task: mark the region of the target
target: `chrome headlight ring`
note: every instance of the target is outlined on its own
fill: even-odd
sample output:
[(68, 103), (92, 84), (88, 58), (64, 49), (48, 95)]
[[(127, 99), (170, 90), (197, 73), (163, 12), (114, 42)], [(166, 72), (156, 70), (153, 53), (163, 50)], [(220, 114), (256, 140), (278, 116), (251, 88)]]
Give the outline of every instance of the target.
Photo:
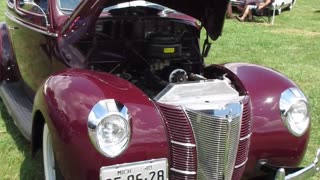
[(88, 117), (88, 130), (90, 139), (92, 143), (99, 152), (108, 157), (113, 158), (121, 154), (127, 147), (129, 143), (131, 134), (131, 130), (130, 126), (128, 108), (122, 104), (118, 102), (113, 99), (106, 99), (98, 102), (91, 110)]
[(307, 99), (303, 93), (299, 88), (295, 87), (287, 89), (281, 94), (279, 105), (282, 120), (284, 124), (288, 129), (290, 133), (297, 137), (300, 137), (305, 133), (309, 126), (310, 122), (310, 118), (309, 105)]

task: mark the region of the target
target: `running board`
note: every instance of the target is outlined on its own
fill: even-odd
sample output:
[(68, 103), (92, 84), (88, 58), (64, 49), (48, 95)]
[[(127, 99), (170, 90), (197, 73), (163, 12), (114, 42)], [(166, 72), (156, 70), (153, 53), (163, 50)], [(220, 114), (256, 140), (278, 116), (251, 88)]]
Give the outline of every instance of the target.
[(18, 82), (16, 83), (12, 83), (4, 84), (0, 85), (0, 95), (8, 111), (8, 112), (13, 119), (15, 124), (19, 129), (25, 138), (29, 141), (31, 140), (32, 128), (32, 110), (33, 104), (23, 89), (22, 84)]

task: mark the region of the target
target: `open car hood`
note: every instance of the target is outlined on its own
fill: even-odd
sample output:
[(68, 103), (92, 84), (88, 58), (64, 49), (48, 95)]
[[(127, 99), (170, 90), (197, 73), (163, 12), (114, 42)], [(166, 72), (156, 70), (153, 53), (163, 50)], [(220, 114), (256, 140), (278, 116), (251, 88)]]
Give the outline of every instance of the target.
[[(211, 39), (216, 40), (221, 34), (223, 27), (227, 5), (229, 0), (147, 0), (150, 2), (162, 5), (180, 12), (191, 16), (201, 21), (204, 28), (206, 28)], [(93, 22), (93, 19), (99, 16), (103, 8), (115, 5), (121, 3), (128, 2), (128, 0), (83, 0), (75, 10), (72, 14), (71, 17), (64, 26), (63, 30), (64, 32), (71, 29), (76, 22), (74, 21), (79, 21), (88, 23)]]

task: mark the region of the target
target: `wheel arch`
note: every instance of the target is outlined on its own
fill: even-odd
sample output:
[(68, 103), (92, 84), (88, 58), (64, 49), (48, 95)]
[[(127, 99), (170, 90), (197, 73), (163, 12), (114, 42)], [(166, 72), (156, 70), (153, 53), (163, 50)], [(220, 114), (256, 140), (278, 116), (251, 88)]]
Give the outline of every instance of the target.
[[(82, 179), (89, 176), (95, 179), (99, 177), (99, 169), (103, 166), (139, 161), (150, 159), (169, 157), (169, 152), (166, 132), (164, 123), (160, 114), (151, 100), (139, 89), (129, 82), (111, 74), (81, 69), (68, 69), (50, 76), (38, 90), (35, 97), (33, 112), (34, 116), (33, 123), (33, 144), (34, 152), (41, 147), (40, 141), (41, 137), (43, 124), (46, 122), (51, 133), (57, 163), (64, 177), (76, 177), (73, 179)], [(113, 99), (125, 105), (131, 113), (130, 119), (131, 129), (131, 139), (127, 149), (121, 155), (111, 159), (106, 157), (99, 153), (90, 140), (88, 133), (88, 116), (90, 111), (94, 105), (104, 99)], [(88, 162), (86, 164), (80, 163), (84, 161)]]
[(42, 141), (43, 129), (45, 122), (46, 122), (44, 117), (41, 111), (40, 110), (36, 110), (34, 113), (32, 128), (31, 146), (32, 157), (36, 156), (35, 155), (42, 146)]

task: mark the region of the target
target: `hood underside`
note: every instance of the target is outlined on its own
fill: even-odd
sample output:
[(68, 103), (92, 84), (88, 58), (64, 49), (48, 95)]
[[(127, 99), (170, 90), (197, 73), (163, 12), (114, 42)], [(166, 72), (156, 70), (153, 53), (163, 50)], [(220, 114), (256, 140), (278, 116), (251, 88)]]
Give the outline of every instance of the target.
[[(175, 0), (149, 0), (147, 1), (162, 5), (180, 12), (191, 16), (201, 21), (203, 26), (207, 31), (211, 39), (216, 40), (221, 34), (223, 27), (227, 5), (229, 0)], [(70, 25), (74, 24), (74, 20), (81, 20), (86, 21), (92, 18), (97, 18), (101, 12), (103, 8), (115, 5), (120, 3), (129, 2), (128, 0), (83, 0), (73, 13), (68, 21), (65, 25), (65, 30), (70, 28)]]

